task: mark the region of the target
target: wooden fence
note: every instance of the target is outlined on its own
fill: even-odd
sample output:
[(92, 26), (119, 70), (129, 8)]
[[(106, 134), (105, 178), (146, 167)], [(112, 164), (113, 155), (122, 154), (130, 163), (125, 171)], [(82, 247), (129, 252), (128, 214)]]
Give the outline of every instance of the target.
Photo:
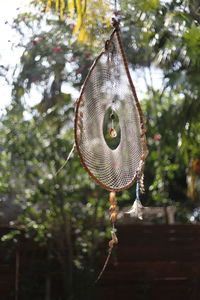
[(111, 300), (130, 300), (143, 300), (200, 300), (200, 225), (126, 225), (119, 228), (118, 234), (120, 242), (116, 250), (116, 256), (109, 265), (99, 285), (99, 292), (101, 295), (98, 299)]
[[(119, 244), (114, 252), (111, 260), (102, 278), (98, 283), (96, 287), (97, 295), (94, 299), (103, 300), (200, 300), (200, 225), (120, 225), (118, 229)], [(22, 244), (16, 252), (17, 247), (9, 246), (4, 246), (1, 242), (0, 253), (0, 300), (21, 300), (20, 296), (17, 299), (15, 291), (18, 289), (18, 278), (27, 268), (30, 262), (33, 252), (37, 253), (40, 258), (39, 266), (41, 267), (41, 262), (45, 255), (45, 251), (37, 249), (37, 245), (32, 243)], [(62, 293), (58, 279), (58, 284), (54, 282), (52, 295), (57, 295), (57, 297), (53, 296), (51, 300), (64, 299), (59, 295)], [(102, 254), (106, 252), (106, 247), (102, 246)], [(1, 235), (7, 231), (5, 229), (1, 229)], [(20, 259), (20, 269), (18, 269), (18, 259)], [(32, 262), (37, 266), (37, 261)], [(102, 257), (102, 265), (104, 261), (104, 257)], [(37, 255), (34, 254), (34, 260)], [(43, 299), (41, 295), (40, 299)]]

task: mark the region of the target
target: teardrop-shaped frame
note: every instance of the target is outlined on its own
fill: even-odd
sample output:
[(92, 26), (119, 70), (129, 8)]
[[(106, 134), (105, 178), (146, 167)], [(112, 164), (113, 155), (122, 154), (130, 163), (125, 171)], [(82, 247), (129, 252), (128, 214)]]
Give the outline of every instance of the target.
[[(96, 182), (98, 184), (108, 191), (117, 191), (115, 192), (121, 191), (127, 189), (132, 186), (135, 181), (136, 180), (138, 175), (136, 173), (131, 182), (127, 185), (121, 188), (112, 188), (104, 184), (97, 178), (93, 174), (90, 170), (85, 162), (80, 149), (78, 140), (79, 140), (78, 136), (79, 118), (78, 114), (79, 112), (79, 106), (81, 105), (82, 99), (83, 94), (88, 81), (93, 70), (100, 59), (102, 55), (106, 54), (106, 49), (104, 49), (95, 60), (91, 67), (83, 84), (80, 93), (80, 95), (76, 103), (75, 118), (75, 124), (74, 128), (75, 134), (75, 140), (76, 146), (81, 162), (83, 166), (89, 174)], [(117, 40), (121, 54), (125, 69), (127, 77), (129, 82), (133, 97), (133, 101), (135, 101), (136, 108), (138, 112), (141, 131), (141, 141), (142, 153), (140, 161), (140, 166), (143, 166), (145, 158), (147, 153), (146, 146), (146, 140), (144, 130), (144, 122), (143, 120), (141, 107), (136, 93), (135, 87), (132, 80), (128, 66), (127, 60), (125, 54), (125, 53), (120, 36), (118, 22), (117, 24), (110, 36), (110, 38), (107, 42), (108, 47), (110, 43), (111, 42), (114, 35), (116, 33)], [(143, 170), (138, 170), (138, 174)]]

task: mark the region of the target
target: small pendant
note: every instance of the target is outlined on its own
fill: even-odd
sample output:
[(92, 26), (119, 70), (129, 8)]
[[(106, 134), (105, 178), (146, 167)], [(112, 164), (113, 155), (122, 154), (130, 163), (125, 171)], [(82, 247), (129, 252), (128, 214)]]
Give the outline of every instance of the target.
[(109, 133), (110, 137), (115, 138), (117, 137), (117, 133), (115, 129), (114, 128), (110, 128)]

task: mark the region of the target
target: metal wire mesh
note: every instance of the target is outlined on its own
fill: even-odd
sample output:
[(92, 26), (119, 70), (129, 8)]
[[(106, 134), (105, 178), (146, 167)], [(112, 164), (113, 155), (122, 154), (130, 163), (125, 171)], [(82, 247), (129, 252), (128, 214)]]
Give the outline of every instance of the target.
[[(133, 183), (136, 178), (143, 151), (141, 140), (141, 126), (140, 113), (137, 106), (127, 73), (127, 67), (122, 54), (117, 33), (113, 32), (110, 39), (107, 44), (106, 50), (101, 53), (91, 68), (84, 84), (77, 105), (75, 123), (75, 139), (79, 155), (84, 166), (91, 176), (102, 186), (108, 190), (119, 191), (127, 188)], [(120, 131), (120, 138), (119, 143), (115, 149), (112, 149), (106, 139), (103, 128), (105, 127), (105, 115), (108, 110), (112, 111), (118, 116)]]

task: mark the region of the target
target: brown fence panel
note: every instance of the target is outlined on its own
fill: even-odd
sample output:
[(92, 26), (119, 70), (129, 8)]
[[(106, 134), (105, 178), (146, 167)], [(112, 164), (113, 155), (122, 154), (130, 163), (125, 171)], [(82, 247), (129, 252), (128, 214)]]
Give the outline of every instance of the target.
[(98, 284), (99, 288), (99, 299), (110, 300), (126, 299), (127, 300), (131, 299), (138, 300), (142, 299), (147, 300), (200, 300), (200, 225), (121, 225), (118, 229), (119, 244), (115, 251), (115, 256), (110, 262), (101, 280)]

